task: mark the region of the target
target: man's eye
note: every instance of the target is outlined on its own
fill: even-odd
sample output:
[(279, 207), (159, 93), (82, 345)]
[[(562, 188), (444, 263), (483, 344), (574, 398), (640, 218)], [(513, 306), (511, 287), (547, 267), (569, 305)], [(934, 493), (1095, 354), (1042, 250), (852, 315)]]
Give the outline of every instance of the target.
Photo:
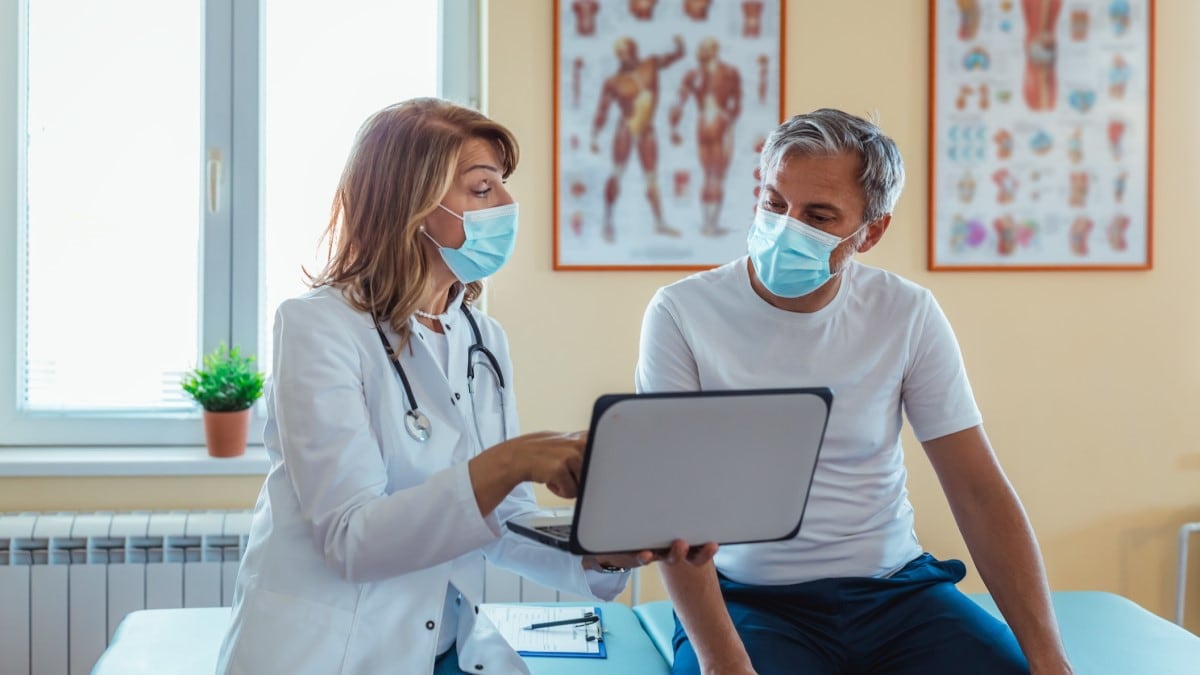
[(787, 206), (783, 203), (777, 201), (767, 200), (766, 205), (769, 209), (778, 211), (783, 209)]

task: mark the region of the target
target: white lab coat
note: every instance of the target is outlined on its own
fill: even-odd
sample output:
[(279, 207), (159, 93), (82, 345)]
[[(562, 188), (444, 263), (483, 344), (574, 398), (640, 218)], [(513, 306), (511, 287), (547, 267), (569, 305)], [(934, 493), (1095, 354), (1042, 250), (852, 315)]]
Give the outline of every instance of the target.
[[(274, 372), (266, 397), (268, 420), (264, 439), (273, 465), (258, 498), (248, 544), (237, 579), (232, 623), (221, 648), (218, 673), (262, 675), (432, 673), (448, 583), (460, 591), (457, 640), (460, 669), (475, 673), (528, 673), (526, 666), (486, 619), (478, 619), (476, 606), (482, 599), (485, 559), (543, 583), (572, 593), (610, 600), (623, 589), (628, 576), (583, 572), (578, 558), (507, 532), (502, 524), (511, 517), (537, 508), (530, 485), (518, 486), (487, 519), (480, 515), (465, 462), (480, 451), (466, 385), (466, 356), (474, 337), (461, 310), (448, 318), (449, 376), (440, 368), (430, 349), (414, 336), (400, 357), (418, 404), (433, 426), (427, 443), (417, 443), (406, 432), (402, 420), (409, 404), (369, 316), (352, 309), (336, 290), (324, 287), (282, 304), (276, 314)], [(499, 392), (488, 370), (476, 366), (475, 405), (485, 448), (502, 441)], [(495, 321), (474, 310), (486, 346), (495, 354), (504, 372), (508, 435), (519, 433), (506, 334)], [(394, 349), (399, 337), (384, 326)]]

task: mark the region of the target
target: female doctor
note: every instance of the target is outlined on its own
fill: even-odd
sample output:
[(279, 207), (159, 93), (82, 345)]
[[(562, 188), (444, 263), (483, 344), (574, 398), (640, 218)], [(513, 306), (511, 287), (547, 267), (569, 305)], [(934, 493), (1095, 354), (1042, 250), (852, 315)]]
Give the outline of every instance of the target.
[[(517, 165), (518, 145), (509, 130), (474, 111), (435, 99), (414, 99), (385, 108), (369, 118), (359, 131), (339, 183), (327, 232), (329, 259), (308, 293), (280, 304), (275, 317), (273, 374), (266, 398), (268, 420), (264, 438), (273, 465), (259, 496), (235, 591), (232, 623), (221, 648), (218, 672), (243, 674), (527, 673), (525, 664), (476, 608), (482, 598), (485, 558), (531, 579), (576, 594), (611, 600), (624, 588), (629, 568), (658, 559), (650, 552), (602, 558), (573, 556), (506, 532), (506, 520), (537, 508), (529, 482), (541, 483), (563, 498), (575, 496), (585, 435), (544, 432), (519, 435), (507, 338), (498, 323), (472, 307), (484, 278), (499, 270), (513, 250), (518, 210), (504, 183)], [(666, 560), (684, 560), (687, 545), (677, 541)], [(702, 565), (716, 549), (710, 544), (688, 561)]]

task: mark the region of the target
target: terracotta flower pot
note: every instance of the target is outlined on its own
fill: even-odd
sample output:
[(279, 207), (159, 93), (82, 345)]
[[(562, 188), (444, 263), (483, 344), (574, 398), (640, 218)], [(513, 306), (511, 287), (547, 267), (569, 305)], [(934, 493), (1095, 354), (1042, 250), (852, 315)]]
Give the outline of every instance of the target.
[(203, 416), (207, 448), (210, 456), (227, 458), (240, 456), (244, 454), (247, 443), (250, 417), (252, 408), (248, 408), (240, 411), (226, 412), (204, 411)]

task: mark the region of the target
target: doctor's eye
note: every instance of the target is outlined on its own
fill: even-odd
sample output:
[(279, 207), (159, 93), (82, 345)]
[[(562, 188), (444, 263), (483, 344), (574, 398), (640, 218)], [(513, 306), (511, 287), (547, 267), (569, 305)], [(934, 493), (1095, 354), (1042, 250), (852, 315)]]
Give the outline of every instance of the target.
[(471, 191), (477, 197), (482, 199), (488, 197), (493, 190), (496, 183), (503, 185), (507, 182), (506, 180), (490, 179), (486, 179), (474, 186)]

